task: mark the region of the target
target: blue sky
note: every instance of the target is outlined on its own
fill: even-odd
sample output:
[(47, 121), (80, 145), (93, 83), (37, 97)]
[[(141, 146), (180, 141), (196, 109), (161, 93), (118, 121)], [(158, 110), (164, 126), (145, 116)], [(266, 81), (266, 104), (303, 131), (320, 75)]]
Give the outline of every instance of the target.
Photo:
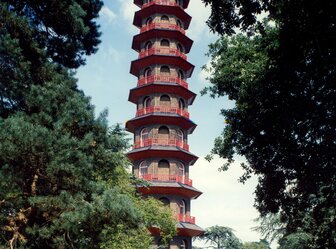
[[(191, 118), (198, 126), (193, 134), (189, 136), (189, 143), (191, 151), (200, 157), (197, 163), (191, 168), (190, 175), (195, 187), (201, 190), (204, 194), (192, 203), (192, 215), (196, 217), (197, 224), (204, 228), (214, 225), (228, 226), (234, 229), (237, 236), (244, 241), (258, 241), (260, 237), (257, 233), (251, 231), (251, 227), (256, 225), (252, 220), (259, 215), (253, 207), (254, 196), (253, 194), (257, 178), (253, 178), (244, 185), (239, 183), (237, 179), (243, 173), (239, 167), (240, 158), (228, 172), (219, 172), (218, 168), (222, 165), (223, 161), (217, 157), (210, 163), (204, 160), (204, 156), (212, 149), (214, 138), (220, 134), (224, 126), (224, 118), (219, 114), (221, 108), (228, 108), (233, 105), (224, 98), (214, 100), (207, 96), (200, 96), (199, 92), (207, 85), (205, 72), (202, 72), (201, 67), (210, 61), (206, 55), (208, 44), (216, 40), (216, 36), (210, 32), (205, 23), (210, 13), (209, 9), (204, 7), (200, 0), (191, 0), (187, 11), (193, 18), (187, 35), (195, 41), (187, 59), (196, 66), (193, 75), (188, 81), (190, 89), (198, 95), (193, 105), (189, 107)], [(134, 12), (139, 9), (129, 0), (106, 0), (99, 21), (101, 25), (102, 39), (98, 52), (87, 59), (87, 65), (78, 69), (79, 87), (92, 98), (92, 102), (96, 107), (97, 114), (107, 108), (109, 112), (109, 120), (110, 124), (120, 123), (124, 125), (126, 121), (134, 116), (136, 109), (135, 105), (127, 101), (130, 88), (136, 87), (137, 79), (129, 73), (131, 61), (137, 58), (137, 53), (131, 49), (132, 36), (140, 33), (138, 29), (132, 26)]]

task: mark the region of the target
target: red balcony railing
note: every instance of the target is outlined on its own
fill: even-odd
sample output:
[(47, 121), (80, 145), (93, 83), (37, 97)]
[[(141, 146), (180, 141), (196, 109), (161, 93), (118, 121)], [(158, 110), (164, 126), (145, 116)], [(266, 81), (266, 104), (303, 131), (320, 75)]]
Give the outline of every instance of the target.
[(185, 30), (179, 26), (175, 24), (168, 23), (162, 22), (153, 22), (149, 24), (142, 27), (140, 30), (141, 33), (147, 31), (154, 29), (163, 29), (176, 30), (182, 33), (183, 34), (185, 34)]
[(142, 141), (136, 141), (134, 145), (135, 150), (137, 148), (139, 148), (146, 147), (154, 145), (162, 146), (166, 146), (179, 147), (187, 151), (189, 151), (189, 145), (185, 143), (184, 142), (184, 141), (177, 139), (165, 139), (155, 138), (151, 138), (149, 139), (145, 139)]
[(184, 117), (189, 118), (189, 112), (179, 108), (170, 107), (160, 106), (149, 106), (151, 107), (144, 108), (137, 110), (136, 115), (137, 116), (142, 116), (146, 114), (155, 113), (171, 113), (180, 115)]
[(184, 80), (178, 77), (174, 76), (153, 75), (152, 75), (151, 76), (145, 77), (141, 77), (138, 81), (138, 86), (142, 86), (148, 84), (150, 84), (156, 82), (163, 82), (172, 83), (176, 83), (182, 86), (187, 89), (188, 89), (188, 83)]
[(140, 59), (147, 56), (154, 55), (162, 55), (177, 56), (182, 58), (183, 59), (187, 60), (187, 56), (183, 53), (177, 49), (171, 48), (150, 48), (150, 49), (142, 51), (139, 54), (139, 59)]
[(192, 186), (192, 180), (189, 179), (184, 176), (178, 175), (169, 175), (151, 174), (146, 174), (141, 177), (141, 178), (148, 181), (152, 181), (167, 182), (176, 182), (184, 184), (190, 186)]
[(142, 8), (145, 8), (155, 4), (160, 5), (173, 6), (177, 6), (182, 8), (181, 6), (176, 3), (171, 1), (172, 0), (153, 0), (150, 2), (142, 5)]
[(185, 222), (194, 224), (196, 223), (195, 221), (195, 217), (183, 214), (178, 214), (177, 216), (177, 220), (181, 222)]

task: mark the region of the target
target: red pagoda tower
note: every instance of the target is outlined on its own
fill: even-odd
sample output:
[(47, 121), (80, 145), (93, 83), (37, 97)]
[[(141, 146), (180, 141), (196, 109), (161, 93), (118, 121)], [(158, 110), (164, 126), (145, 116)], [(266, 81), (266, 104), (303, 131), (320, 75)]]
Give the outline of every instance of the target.
[[(138, 78), (137, 86), (130, 90), (129, 101), (137, 105), (136, 117), (126, 122), (126, 129), (134, 134), (134, 145), (128, 156), (132, 163), (134, 175), (150, 182), (150, 187), (138, 189), (142, 194), (152, 196), (160, 200), (171, 208), (178, 221), (177, 229), (178, 235), (170, 242), (169, 249), (182, 249), (192, 248), (192, 237), (200, 234), (204, 231), (195, 224), (195, 217), (191, 217), (191, 200), (203, 194), (193, 186), (192, 181), (189, 177), (189, 167), (193, 165), (198, 158), (189, 151), (188, 135), (192, 133), (197, 125), (189, 119), (188, 106), (192, 104), (195, 98), (196, 94), (189, 90), (186, 80), (193, 72), (194, 66), (188, 62), (186, 54), (190, 51), (193, 41), (185, 35), (185, 31), (189, 26), (191, 18), (184, 10), (188, 7), (189, 0), (134, 0), (135, 4), (142, 9), (135, 13), (133, 24), (140, 29), (140, 33), (133, 38), (132, 48), (139, 53), (138, 60), (132, 61), (130, 73)], [(151, 232), (155, 237), (154, 244), (160, 248), (160, 231), (152, 227)]]

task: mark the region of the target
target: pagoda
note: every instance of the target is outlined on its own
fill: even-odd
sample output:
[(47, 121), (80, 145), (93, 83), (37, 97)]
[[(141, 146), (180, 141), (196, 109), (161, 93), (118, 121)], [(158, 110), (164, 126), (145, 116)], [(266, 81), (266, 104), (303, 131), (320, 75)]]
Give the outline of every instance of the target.
[[(126, 123), (126, 129), (134, 135), (134, 145), (128, 156), (133, 165), (133, 173), (136, 177), (149, 181), (149, 187), (138, 187), (138, 191), (147, 196), (151, 196), (160, 200), (171, 209), (178, 222), (177, 229), (177, 236), (172, 240), (167, 248), (174, 249), (192, 249), (192, 237), (199, 235), (204, 232), (195, 222), (195, 217), (191, 216), (191, 200), (195, 199), (203, 193), (193, 187), (193, 183), (189, 176), (189, 168), (199, 158), (189, 151), (188, 136), (194, 131), (196, 124), (190, 120), (188, 108), (194, 101), (196, 94), (189, 90), (187, 80), (192, 74), (194, 66), (188, 62), (186, 54), (190, 51), (193, 41), (185, 35), (192, 18), (185, 12), (190, 0), (133, 0), (140, 9), (135, 14), (133, 24), (140, 29), (140, 33), (133, 38), (132, 48), (139, 53), (138, 58), (131, 63), (130, 73), (138, 78), (137, 86), (130, 90), (129, 101), (135, 104), (137, 108), (135, 117)], [(162, 249), (159, 229), (153, 227), (149, 229), (154, 237), (155, 246)]]

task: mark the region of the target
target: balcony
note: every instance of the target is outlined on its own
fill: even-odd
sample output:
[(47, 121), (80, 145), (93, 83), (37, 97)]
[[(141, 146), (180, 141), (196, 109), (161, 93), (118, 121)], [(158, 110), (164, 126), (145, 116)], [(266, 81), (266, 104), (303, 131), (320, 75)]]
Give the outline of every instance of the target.
[(172, 30), (176, 30), (182, 33), (183, 34), (185, 34), (185, 30), (177, 25), (175, 24), (168, 23), (162, 22), (155, 22), (151, 23), (142, 27), (140, 30), (141, 33), (144, 32), (154, 29), (163, 29)]
[(163, 82), (172, 83), (176, 83), (182, 86), (187, 89), (188, 89), (188, 83), (184, 80), (176, 76), (172, 76), (156, 75), (150, 75), (152, 76), (145, 77), (141, 77), (138, 81), (138, 86), (141, 86), (149, 84), (156, 82)]
[(178, 3), (173, 2), (170, 0), (153, 0), (150, 2), (142, 5), (142, 9), (143, 9), (152, 5), (159, 5), (172, 6), (176, 7), (175, 6), (182, 8), (183, 7), (177, 4)]
[(181, 140), (177, 139), (168, 139), (152, 138), (148, 138), (150, 139), (145, 139), (142, 141), (136, 141), (133, 147), (133, 149), (135, 149), (152, 146), (162, 146), (177, 147), (181, 148), (186, 151), (189, 151), (189, 145), (185, 143)]
[[(134, 0), (134, 4), (135, 4), (140, 7), (141, 7), (145, 4), (143, 4), (143, 0)], [(180, 6), (183, 8), (187, 8), (189, 4), (189, 1), (191, 0), (184, 0), (183, 2), (183, 6)], [(167, 0), (153, 0), (150, 2), (167, 2)], [(150, 4), (152, 3), (148, 3), (146, 4)]]
[(179, 108), (170, 107), (160, 106), (149, 106), (151, 107), (144, 108), (137, 110), (136, 114), (137, 118), (138, 116), (142, 116), (146, 114), (157, 113), (166, 113), (177, 114), (184, 117), (189, 119), (189, 112)]
[(181, 222), (184, 222), (193, 224), (197, 223), (195, 221), (195, 217), (187, 215), (182, 214), (178, 214), (177, 216), (177, 220)]
[(154, 55), (161, 55), (176, 56), (180, 57), (185, 60), (187, 60), (187, 56), (183, 53), (177, 49), (171, 48), (150, 48), (150, 49), (142, 51), (139, 54), (139, 59), (143, 58), (147, 56)]
[(192, 186), (192, 180), (189, 179), (184, 176), (178, 175), (165, 175), (155, 174), (157, 175), (151, 174), (146, 174), (141, 177), (141, 178), (148, 181), (151, 181), (156, 182), (154, 181), (161, 182), (175, 182), (184, 184), (190, 186)]

